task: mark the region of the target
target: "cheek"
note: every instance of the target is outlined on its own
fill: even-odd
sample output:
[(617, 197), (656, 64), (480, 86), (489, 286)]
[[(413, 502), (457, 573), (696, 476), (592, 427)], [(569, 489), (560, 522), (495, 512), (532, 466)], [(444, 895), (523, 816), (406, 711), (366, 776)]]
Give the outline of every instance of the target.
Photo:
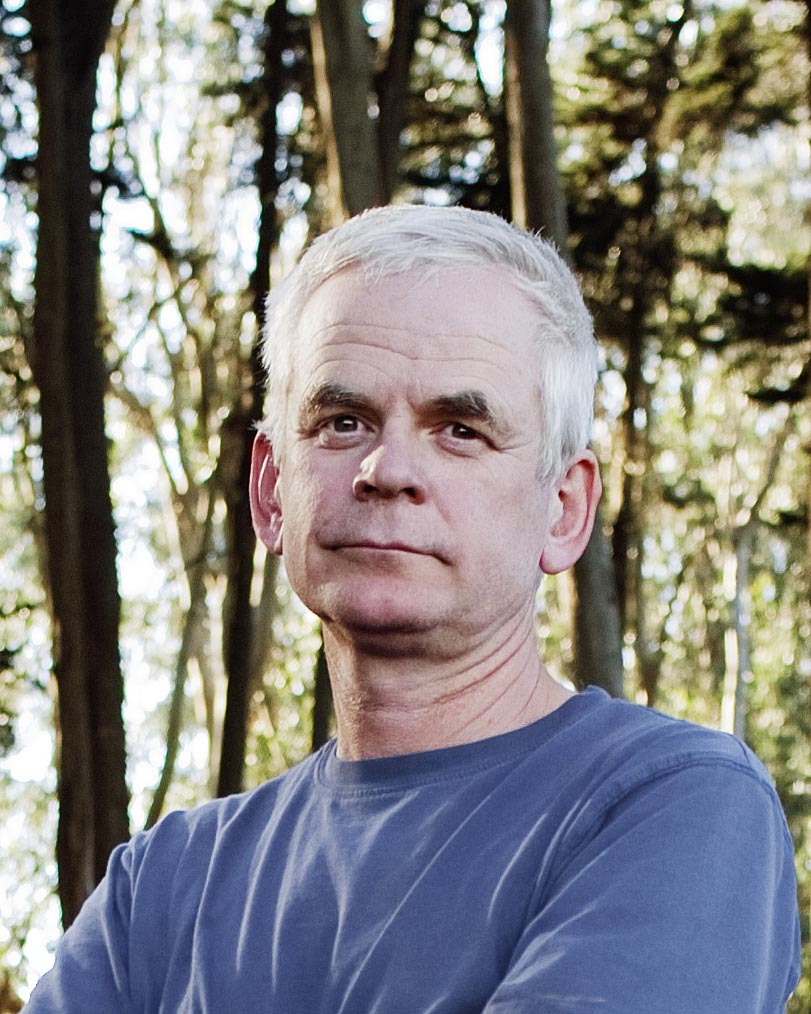
[(536, 485), (528, 484), (514, 489), (509, 495), (501, 498), (492, 511), (488, 533), (491, 544), (499, 546), (497, 552), (515, 568), (526, 568), (533, 573), (538, 569), (548, 533), (548, 517)]
[(306, 532), (313, 524), (319, 511), (319, 492), (299, 477), (297, 481), (286, 486), (282, 500), (282, 515), (284, 520), (286, 536), (288, 539), (293, 535)]
[[(344, 497), (341, 492), (346, 486), (345, 478), (338, 475), (335, 467), (315, 467), (312, 461), (306, 459), (292, 463), (288, 476), (283, 484), (281, 501), (286, 540), (303, 541), (310, 532), (317, 531), (339, 510)], [(348, 488), (351, 492), (351, 481)]]

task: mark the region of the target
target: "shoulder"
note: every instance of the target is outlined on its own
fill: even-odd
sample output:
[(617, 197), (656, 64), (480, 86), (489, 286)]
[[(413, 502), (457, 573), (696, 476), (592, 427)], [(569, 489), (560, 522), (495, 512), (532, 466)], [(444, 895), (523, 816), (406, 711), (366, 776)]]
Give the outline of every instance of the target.
[[(575, 705), (556, 735), (557, 751), (546, 756), (547, 770), (553, 765), (556, 792), (551, 801), (554, 831), (550, 848), (541, 854), (530, 919), (516, 953), (508, 1004), (492, 1009), (528, 1010), (541, 988), (558, 997), (577, 992), (612, 1010), (761, 1011), (782, 1009), (798, 974), (799, 945), (793, 853), (783, 813), (767, 771), (747, 747), (733, 737), (589, 690), (570, 702)], [(534, 983), (534, 997), (524, 992), (525, 1006), (516, 1001), (525, 981)], [(532, 770), (541, 775), (540, 758)]]
[(773, 782), (765, 767), (748, 747), (734, 736), (690, 722), (668, 716), (654, 709), (612, 698), (596, 688), (589, 688), (583, 696), (589, 700), (589, 706), (582, 709), (582, 719), (572, 729), (587, 746), (587, 756), (616, 774), (636, 779), (686, 767), (712, 766), (733, 770), (769, 788)]
[(211, 801), (187, 811), (170, 812), (151, 829), (137, 833), (113, 853), (97, 899), (98, 918), (87, 923), (93, 933), (93, 926), (117, 924), (132, 960), (129, 973), (135, 996), (172, 976), (169, 970), (183, 964), (205, 897), (215, 897), (227, 905), (246, 894), (262, 853), (267, 828), (276, 821), (279, 810), (291, 811), (309, 795), (311, 758), (251, 791)]
[(591, 833), (623, 813), (636, 813), (641, 820), (670, 812), (672, 819), (700, 825), (709, 836), (722, 820), (747, 825), (754, 836), (769, 831), (768, 836), (786, 846), (790, 838), (782, 808), (769, 773), (752, 751), (734, 736), (665, 715), (650, 708), (611, 698), (594, 688), (585, 693), (589, 707), (583, 707), (581, 718), (571, 726), (567, 751), (580, 750), (574, 780), (580, 803), (580, 831), (588, 827)]
[(688, 880), (710, 893), (726, 882), (729, 896), (740, 891), (757, 894), (758, 902), (779, 896), (787, 925), (791, 922), (794, 888), (793, 845), (780, 801), (767, 770), (747, 746), (731, 735), (663, 715), (648, 708), (612, 699), (598, 691), (588, 691), (580, 720), (572, 725), (571, 735), (581, 744), (581, 761), (570, 768), (556, 859), (558, 872), (599, 860), (606, 875), (624, 878), (630, 870), (639, 875), (644, 865), (652, 862), (657, 876), (676, 897)]
[(136, 833), (121, 850), (120, 860), (134, 879), (145, 868), (162, 880), (166, 875), (186, 868), (199, 872), (213, 861), (216, 849), (224, 843), (246, 854), (254, 850), (270, 820), (280, 806), (295, 806), (296, 797), (307, 798), (314, 760), (312, 755), (283, 774), (243, 793), (209, 801), (191, 809), (170, 812), (151, 829)]

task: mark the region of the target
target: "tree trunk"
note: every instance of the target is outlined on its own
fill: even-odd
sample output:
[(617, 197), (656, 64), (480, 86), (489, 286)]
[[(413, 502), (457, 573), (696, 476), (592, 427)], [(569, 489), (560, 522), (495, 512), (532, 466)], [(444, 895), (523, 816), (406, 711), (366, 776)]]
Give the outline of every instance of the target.
[(642, 538), (641, 527), (642, 462), (647, 442), (636, 425), (636, 410), (642, 407), (644, 342), (644, 321), (648, 309), (646, 296), (638, 290), (634, 295), (634, 308), (628, 315), (626, 354), (623, 376), (626, 390), (625, 403), (619, 423), (623, 438), (623, 465), (621, 501), (614, 523), (612, 535), (612, 553), (617, 591), (620, 626), (623, 631), (635, 628), (636, 609), (632, 607), (636, 598)]
[[(505, 74), (507, 117), (510, 142), (510, 175), (514, 222), (525, 228), (543, 231), (567, 259), (568, 230), (566, 210), (558, 170), (553, 128), (552, 86), (547, 61), (548, 34), (551, 12), (549, 0), (510, 0), (507, 7), (505, 50), (506, 67)], [(576, 599), (574, 622), (576, 675), (579, 683), (600, 685), (614, 696), (623, 696), (622, 645), (616, 592), (609, 548), (598, 513), (593, 533), (586, 551), (574, 568)]]
[[(253, 582), (256, 542), (253, 530), (248, 494), (252, 447), (255, 435), (255, 424), (261, 419), (263, 410), (263, 371), (261, 363), (261, 330), (263, 326), (265, 298), (269, 284), (271, 256), (279, 238), (275, 204), (277, 181), (275, 167), (277, 140), (276, 110), (282, 94), (281, 60), (285, 43), (287, 10), (285, 0), (275, 0), (265, 16), (264, 74), (265, 94), (260, 126), (261, 155), (257, 165), (257, 182), (261, 205), (256, 263), (251, 279), (252, 308), (258, 331), (251, 352), (248, 386), (223, 425), (221, 461), (235, 461), (235, 467), (223, 469), (225, 497), (227, 508), (228, 562), (223, 624), (224, 664), (228, 682), (217, 792), (221, 796), (241, 792), (251, 696), (254, 686), (256, 623), (271, 624), (272, 615), (257, 616), (251, 608), (251, 587)], [(266, 572), (275, 578), (275, 570)]]
[(323, 641), (320, 644), (316, 659), (314, 685), (312, 719), (311, 748), (314, 752), (327, 742), (329, 735), (330, 722), (333, 710), (331, 688)]
[(731, 560), (731, 588), (726, 589), (732, 615), (725, 639), (726, 668), (722, 701), (720, 729), (730, 733), (743, 741), (745, 737), (746, 711), (746, 683), (751, 680), (750, 641), (749, 627), (751, 614), (750, 567), (755, 535), (755, 519), (753, 515), (733, 533), (734, 556)]
[(568, 230), (565, 202), (559, 177), (554, 133), (553, 88), (547, 60), (548, 36), (551, 17), (550, 0), (510, 0), (507, 6), (505, 26), (505, 98), (509, 131), (510, 179), (513, 220), (526, 228), (539, 229), (564, 252), (567, 248)]
[(732, 615), (725, 634), (725, 670), (721, 712), (721, 729), (732, 733), (741, 740), (745, 739), (747, 709), (746, 686), (752, 680), (750, 627), (752, 608), (750, 577), (751, 564), (756, 538), (759, 512), (769, 491), (773, 486), (787, 438), (793, 427), (793, 417), (790, 411), (781, 430), (776, 436), (771, 451), (767, 456), (765, 474), (755, 500), (747, 510), (745, 520), (734, 527), (732, 533), (733, 555), (729, 559), (724, 578), (724, 590)]
[(399, 140), (405, 116), (406, 101), (408, 96), (409, 74), (414, 47), (419, 31), (420, 20), (425, 7), (425, 0), (395, 0), (393, 12), (393, 24), (391, 40), (386, 65), (378, 80), (379, 130), (379, 140), (382, 186), (381, 196), (383, 203), (389, 202), (395, 192), (398, 177), (399, 153)]
[(313, 57), (319, 110), (327, 148), (327, 160), (333, 224), (383, 202), (382, 172), (377, 132), (368, 112), (373, 89), (370, 43), (359, 0), (318, 0), (316, 16), (312, 20)]
[(598, 509), (594, 529), (584, 554), (574, 566), (576, 597), (574, 622), (575, 638), (575, 667), (576, 679), (579, 686), (593, 685), (600, 686), (613, 696), (624, 697), (623, 683), (622, 645), (617, 598), (609, 542), (602, 528), (601, 514)]
[[(811, 560), (811, 468), (808, 468), (806, 487), (807, 494), (806, 541), (806, 549), (807, 555)], [(808, 60), (811, 61), (811, 0), (805, 0), (806, 13), (803, 23), (803, 34)], [(807, 333), (811, 337), (811, 255), (807, 261), (807, 294), (806, 319)], [(806, 362), (804, 370), (805, 374), (805, 397), (811, 401), (811, 357)], [(806, 81), (807, 100), (811, 102), (811, 74)]]
[(29, 8), (36, 54), (36, 79), (40, 117), (38, 165), (38, 238), (32, 367), (40, 393), (48, 571), (53, 607), (53, 653), (59, 708), (58, 771), (59, 817), (57, 855), (63, 923), (69, 925), (105, 869), (110, 850), (129, 836), (125, 741), (122, 714), (123, 686), (118, 648), (119, 600), (104, 417), (105, 370), (98, 329), (98, 238), (90, 222), (94, 210), (89, 153), (98, 59), (112, 18), (113, 0), (52, 3), (47, 0), (31, 0)]
[(166, 735), (166, 747), (162, 771), (147, 816), (145, 825), (147, 829), (153, 826), (161, 816), (174, 775), (174, 770), (179, 749), (185, 699), (185, 690), (190, 660), (194, 657), (201, 628), (206, 618), (206, 561), (211, 548), (214, 508), (215, 502), (211, 495), (208, 499), (207, 515), (199, 541), (193, 554), (187, 556), (184, 563), (188, 583), (189, 603), (184, 619), (181, 640), (175, 665), (175, 670)]

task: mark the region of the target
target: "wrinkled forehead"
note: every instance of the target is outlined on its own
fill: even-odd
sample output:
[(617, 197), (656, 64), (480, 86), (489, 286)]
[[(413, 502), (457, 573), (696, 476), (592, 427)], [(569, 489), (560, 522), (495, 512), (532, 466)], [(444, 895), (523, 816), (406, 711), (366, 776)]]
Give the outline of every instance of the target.
[(536, 319), (534, 310), (518, 292), (490, 272), (457, 269), (420, 275), (410, 272), (374, 279), (358, 272), (342, 272), (325, 281), (308, 302), (300, 318), (296, 361), (289, 380), (288, 401), (294, 417), (314, 391), (332, 388), (381, 397), (404, 398), (413, 405), (475, 394), (507, 421), (518, 411), (536, 419), (539, 394), (536, 346), (533, 335)]
[[(512, 275), (498, 266), (477, 264), (444, 266), (427, 262), (403, 271), (383, 271), (372, 265), (353, 265), (332, 274), (320, 281), (308, 294), (298, 321), (296, 344), (305, 357), (309, 341), (316, 335), (328, 338), (333, 328), (342, 327), (356, 329), (358, 342), (375, 343), (377, 332), (400, 331), (418, 337), (426, 333), (438, 336), (470, 337), (471, 342), (481, 340), (527, 353), (535, 338), (543, 317), (540, 308), (518, 284)], [(302, 361), (294, 352), (293, 361)]]

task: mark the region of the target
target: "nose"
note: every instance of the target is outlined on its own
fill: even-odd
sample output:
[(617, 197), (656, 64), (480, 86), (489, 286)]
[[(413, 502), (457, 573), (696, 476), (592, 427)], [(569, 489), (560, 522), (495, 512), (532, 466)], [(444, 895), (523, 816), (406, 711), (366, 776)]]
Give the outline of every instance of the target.
[(402, 497), (417, 505), (424, 502), (426, 490), (413, 455), (413, 450), (406, 447), (404, 440), (391, 436), (382, 440), (362, 461), (353, 482), (353, 496), (360, 501), (367, 501), (375, 499), (394, 499)]

